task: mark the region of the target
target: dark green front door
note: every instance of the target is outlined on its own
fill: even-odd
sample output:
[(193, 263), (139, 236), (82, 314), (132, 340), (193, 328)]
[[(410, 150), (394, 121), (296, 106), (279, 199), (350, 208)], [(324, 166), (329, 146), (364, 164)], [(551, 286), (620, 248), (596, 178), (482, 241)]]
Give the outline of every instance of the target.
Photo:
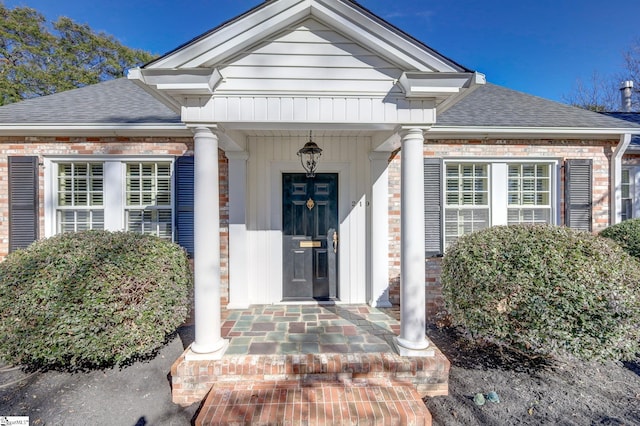
[(338, 274), (337, 257), (339, 243), (338, 226), (338, 174), (318, 174), (313, 178), (307, 178), (304, 173), (283, 174), (283, 300), (331, 300), (337, 298), (337, 278)]

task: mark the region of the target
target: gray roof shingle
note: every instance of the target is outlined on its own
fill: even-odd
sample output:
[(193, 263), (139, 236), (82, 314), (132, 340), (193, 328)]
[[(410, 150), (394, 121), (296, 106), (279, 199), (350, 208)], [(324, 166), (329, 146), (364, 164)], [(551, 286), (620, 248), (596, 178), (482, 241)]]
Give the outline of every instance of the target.
[(0, 107), (0, 123), (9, 124), (52, 124), (56, 123), (65, 124), (169, 124), (180, 123), (180, 116), (134, 83), (125, 78), (121, 78), (84, 87), (37, 98), (30, 99)]
[[(131, 81), (121, 78), (47, 96), (31, 99), (0, 107), (0, 124), (105, 124), (109, 125), (128, 124), (172, 124), (181, 123), (179, 115)], [(640, 122), (627, 121), (537, 97), (489, 83), (480, 87), (437, 117), (437, 124), (433, 127), (444, 126), (477, 127), (517, 127), (615, 129), (640, 128)]]
[(527, 94), (492, 84), (488, 83), (480, 87), (443, 113), (438, 115), (436, 126), (513, 127), (564, 128), (640, 128), (640, 124), (631, 123), (579, 108)]

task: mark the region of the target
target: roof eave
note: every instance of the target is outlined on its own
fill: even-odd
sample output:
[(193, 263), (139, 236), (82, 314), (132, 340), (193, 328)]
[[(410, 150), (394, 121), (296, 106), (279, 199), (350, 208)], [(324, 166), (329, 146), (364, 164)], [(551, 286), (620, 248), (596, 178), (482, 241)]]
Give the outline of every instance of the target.
[(570, 139), (583, 138), (604, 140), (613, 139), (617, 140), (622, 134), (640, 134), (640, 128), (596, 128), (574, 127), (528, 127), (524, 126), (520, 127), (516, 126), (445, 126), (436, 124), (429, 129), (425, 134), (426, 139), (472, 139), (505, 138), (543, 139), (558, 138)]
[(0, 136), (61, 137), (66, 136), (70, 137), (77, 136), (81, 137), (104, 136), (141, 137), (191, 137), (193, 134), (184, 123), (166, 124), (168, 123), (144, 123), (118, 124), (96, 123), (26, 123), (22, 124), (12, 124), (6, 125), (0, 124)]

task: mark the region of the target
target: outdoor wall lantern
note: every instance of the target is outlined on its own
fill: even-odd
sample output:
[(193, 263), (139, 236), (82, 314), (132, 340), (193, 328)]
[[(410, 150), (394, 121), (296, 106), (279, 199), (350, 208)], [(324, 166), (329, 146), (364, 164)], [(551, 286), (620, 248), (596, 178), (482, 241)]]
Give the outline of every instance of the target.
[(317, 164), (319, 159), (322, 154), (322, 150), (312, 139), (312, 130), (309, 133), (309, 141), (296, 153), (300, 158), (302, 166), (306, 172), (306, 176), (309, 178), (315, 177), (315, 172), (317, 168)]

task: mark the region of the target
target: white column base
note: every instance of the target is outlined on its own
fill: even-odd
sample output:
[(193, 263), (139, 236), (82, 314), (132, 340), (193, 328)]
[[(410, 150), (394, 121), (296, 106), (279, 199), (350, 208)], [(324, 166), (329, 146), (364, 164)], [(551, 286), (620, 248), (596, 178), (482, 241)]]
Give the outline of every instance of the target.
[(223, 357), (229, 345), (229, 340), (224, 339), (217, 342), (219, 343), (216, 347), (202, 348), (198, 348), (197, 345), (194, 349), (195, 344), (190, 345), (185, 353), (184, 357), (186, 361), (196, 361), (219, 360)]
[(394, 342), (395, 348), (399, 355), (405, 357), (435, 357), (435, 350), (429, 347), (429, 343), (426, 339), (418, 345), (416, 345), (416, 342), (410, 342), (403, 339), (399, 337), (395, 337)]

